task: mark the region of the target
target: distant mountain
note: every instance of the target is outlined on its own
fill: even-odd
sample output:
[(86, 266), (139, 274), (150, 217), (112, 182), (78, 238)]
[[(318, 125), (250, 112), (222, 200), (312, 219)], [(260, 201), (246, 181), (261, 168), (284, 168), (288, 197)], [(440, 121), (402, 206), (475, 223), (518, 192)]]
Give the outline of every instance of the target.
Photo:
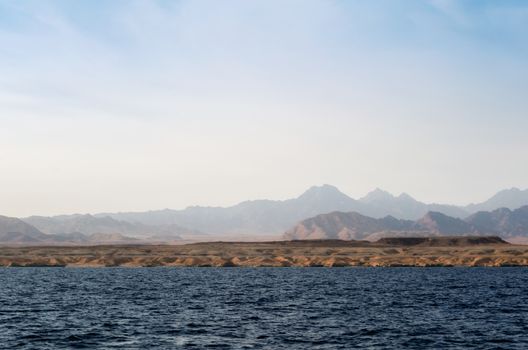
[[(473, 204), (463, 207), (441, 204), (429, 204), (418, 201), (406, 193), (395, 196), (384, 190), (376, 189), (358, 200), (351, 198), (330, 184), (312, 187), (296, 198), (285, 200), (257, 200), (245, 201), (231, 207), (207, 207), (195, 206), (180, 210), (169, 209), (141, 212), (102, 213), (93, 215), (66, 215), (50, 217), (32, 216), (22, 220), (44, 234), (69, 235), (77, 233), (87, 236), (97, 233), (112, 234), (120, 234), (127, 237), (150, 238), (161, 241), (169, 241), (181, 238), (194, 240), (199, 239), (199, 235), (210, 234), (242, 239), (246, 238), (281, 234), (302, 220), (324, 214), (335, 212), (355, 212), (368, 217), (379, 219), (389, 216), (397, 220), (418, 220), (430, 212), (440, 213), (450, 217), (462, 219), (474, 213), (488, 208), (492, 210), (503, 207), (513, 210), (528, 204), (528, 190), (513, 189), (501, 191), (487, 201), (479, 204)], [(30, 235), (21, 238), (19, 234), (9, 239), (31, 240), (36, 238)]]
[(401, 220), (389, 216), (381, 219), (372, 218), (353, 212), (344, 213), (340, 212), (319, 215), (302, 221), (284, 234), (284, 239), (361, 239), (374, 240), (386, 237), (437, 236), (484, 235), (497, 235), (504, 238), (523, 237), (528, 237), (528, 205), (513, 211), (505, 208), (496, 210), (492, 212), (480, 212), (470, 216), (464, 220), (458, 218), (454, 218), (438, 212), (429, 212), (423, 217), (417, 221)]
[(76, 232), (70, 233), (48, 234), (42, 232), (28, 223), (20, 219), (10, 217), (0, 216), (0, 244), (14, 244), (18, 245), (39, 244), (85, 244), (128, 243), (138, 240), (125, 236), (119, 233), (93, 233), (88, 235)]
[(333, 212), (328, 214), (323, 214), (302, 221), (292, 229), (285, 233), (284, 239), (331, 239), (354, 240), (361, 240), (374, 233), (396, 230), (397, 231), (414, 230), (414, 221), (401, 220), (390, 217), (379, 219), (368, 217), (355, 212)]
[(398, 218), (405, 219), (414, 220), (421, 217), (430, 211), (435, 211), (443, 213), (450, 216), (459, 217), (464, 217), (469, 214), (462, 208), (450, 205), (434, 204), (427, 204), (416, 200), (406, 193), (402, 193), (397, 197), (387, 192), (380, 189), (376, 189), (365, 196), (359, 199), (359, 201), (369, 206), (369, 210), (363, 214), (375, 217), (382, 217), (388, 215), (394, 216)]
[(482, 211), (474, 214), (467, 218), (466, 221), (470, 223), (482, 231), (494, 232), (499, 235), (506, 238), (515, 237), (528, 237), (528, 206), (524, 206), (513, 211), (507, 208), (502, 208), (489, 212)]
[(528, 189), (524, 190), (521, 190), (517, 188), (512, 188), (510, 189), (502, 190), (486, 201), (481, 203), (475, 204), (471, 204), (465, 207), (466, 211), (470, 213), (475, 213), (481, 211), (490, 211), (501, 208), (516, 209), (528, 205)]
[(415, 226), (421, 230), (439, 235), (453, 235), (476, 234), (480, 233), (474, 226), (467, 222), (458, 218), (454, 218), (438, 212), (428, 212), (425, 216), (416, 222)]
[(8, 217), (4, 216), (0, 216), (0, 242), (8, 242), (12, 243), (27, 242), (38, 242), (44, 239), (46, 239), (46, 235), (34, 227), (17, 218)]
[(403, 193), (397, 197), (385, 191), (378, 189), (371, 192), (364, 197), (358, 200), (370, 206), (370, 212), (361, 212), (362, 214), (377, 217), (389, 215), (404, 219), (416, 220), (424, 215), (428, 212), (439, 212), (449, 216), (460, 218), (464, 218), (473, 213), (481, 211), (489, 211), (501, 208), (508, 208), (512, 210), (528, 205), (528, 190), (521, 190), (517, 188), (502, 190), (485, 202), (463, 206), (448, 205), (435, 203), (427, 204), (416, 200), (407, 194)]
[(27, 223), (35, 227), (44, 233), (56, 235), (65, 235), (77, 233), (86, 237), (99, 234), (108, 235), (117, 235), (139, 237), (143, 238), (157, 235), (170, 236), (174, 239), (178, 239), (180, 233), (187, 232), (196, 232), (194, 231), (185, 229), (176, 225), (160, 226), (151, 226), (140, 223), (132, 223), (124, 221), (119, 221), (107, 216), (105, 217), (96, 217), (88, 214), (84, 215), (75, 214), (73, 215), (68, 215), (49, 217), (34, 216), (22, 219)]
[(319, 214), (337, 210), (346, 211), (369, 211), (366, 206), (342, 193), (335, 187), (328, 185), (312, 187), (300, 196), (296, 198), (283, 201), (262, 200), (246, 201), (234, 206), (225, 208), (219, 207), (190, 207), (184, 210), (173, 210), (167, 209), (158, 211), (119, 213), (104, 213), (96, 216), (109, 216), (117, 220), (132, 222), (139, 222), (150, 225), (162, 225), (175, 224), (195, 229), (206, 233), (227, 234), (278, 234), (302, 219)]
[[(339, 191), (336, 187), (329, 185), (311, 187), (299, 197), (283, 201), (263, 200), (246, 201), (230, 207), (204, 207), (196, 206), (181, 210), (174, 210), (168, 209), (144, 212), (106, 213), (94, 215), (98, 217), (109, 216), (116, 220), (132, 223), (140, 223), (151, 226), (170, 225), (177, 225), (212, 234), (252, 235), (259, 234), (280, 234), (301, 220), (321, 214), (330, 213), (335, 211), (348, 212), (356, 212), (369, 217), (380, 218), (387, 216), (392, 216), (398, 219), (415, 220), (422, 218), (427, 212), (437, 212), (457, 218), (465, 218), (473, 212), (470, 205), (466, 208), (451, 205), (437, 204), (427, 204), (416, 200), (406, 193), (396, 196), (377, 188), (358, 201)], [(524, 202), (516, 196), (516, 201), (511, 201), (505, 206), (515, 209), (518, 203)], [(502, 202), (507, 202), (505, 198)], [(523, 204), (528, 204), (528, 200)]]

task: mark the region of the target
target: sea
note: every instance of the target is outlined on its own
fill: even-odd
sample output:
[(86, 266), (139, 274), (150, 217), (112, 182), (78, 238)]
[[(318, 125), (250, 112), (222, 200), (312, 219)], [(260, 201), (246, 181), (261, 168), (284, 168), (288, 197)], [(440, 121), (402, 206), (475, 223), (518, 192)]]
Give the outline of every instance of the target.
[(528, 349), (528, 268), (164, 268), (0, 268), (0, 349), (9, 349)]

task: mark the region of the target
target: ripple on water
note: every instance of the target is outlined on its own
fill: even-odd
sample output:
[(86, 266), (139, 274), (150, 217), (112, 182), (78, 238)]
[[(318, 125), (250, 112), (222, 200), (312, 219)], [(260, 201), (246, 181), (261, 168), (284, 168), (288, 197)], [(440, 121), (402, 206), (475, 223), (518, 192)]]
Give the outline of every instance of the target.
[(275, 348), (300, 349), (349, 349), (356, 346), (377, 349), (403, 348), (412, 349), (435, 348), (528, 349), (528, 268), (348, 268), (344, 269), (308, 268), (237, 268), (225, 269), (205, 268), (118, 268), (94, 269), (8, 268), (0, 270), (0, 343), (2, 348), (34, 349), (89, 348), (121, 349), (168, 348), (266, 349)]

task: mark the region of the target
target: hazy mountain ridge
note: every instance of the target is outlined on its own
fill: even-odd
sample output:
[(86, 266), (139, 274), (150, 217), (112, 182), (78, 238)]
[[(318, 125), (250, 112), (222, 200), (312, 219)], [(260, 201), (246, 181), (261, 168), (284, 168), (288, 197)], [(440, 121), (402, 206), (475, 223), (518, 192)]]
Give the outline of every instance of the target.
[[(96, 217), (109, 216), (117, 220), (131, 222), (139, 222), (149, 225), (160, 225), (175, 224), (212, 234), (280, 234), (294, 225), (301, 220), (321, 214), (337, 211), (348, 212), (355, 212), (375, 218), (382, 218), (389, 215), (399, 219), (416, 220), (422, 217), (429, 212), (439, 212), (453, 217), (464, 218), (471, 214), (475, 205), (465, 207), (433, 203), (427, 204), (416, 200), (407, 194), (403, 193), (398, 196), (394, 196), (388, 192), (378, 189), (357, 200), (350, 197), (340, 191), (336, 187), (329, 185), (313, 186), (299, 197), (282, 201), (264, 200), (245, 201), (230, 207), (205, 207), (195, 206), (180, 210), (163, 209), (158, 211), (138, 212), (110, 213), (95, 214)], [(526, 200), (514, 193), (511, 197), (516, 199), (511, 203), (515, 205), (520, 202), (528, 206), (528, 195)], [(502, 205), (514, 209), (520, 206)]]
[(169, 241), (182, 239), (177, 232), (196, 233), (196, 231), (184, 229), (178, 226), (172, 225), (160, 227), (114, 220), (109, 217), (98, 218), (91, 215), (73, 214), (75, 215), (64, 215), (53, 217), (45, 217), (35, 216), (23, 219), (7, 217), (0, 217), (0, 242), (12, 244), (95, 244), (118, 243), (129, 243), (141, 240), (158, 241)]
[(480, 231), (471, 223), (458, 218), (454, 218), (438, 212), (428, 212), (424, 217), (416, 221), (415, 225), (418, 229), (440, 235), (459, 235), (475, 233), (476, 234), (481, 234), (486, 233)]
[(528, 205), (528, 189), (520, 190), (519, 188), (513, 187), (513, 188), (500, 191), (493, 196), (489, 199), (481, 203), (475, 204), (470, 204), (464, 208), (471, 213), (475, 213), (481, 211), (492, 211), (501, 208), (516, 209), (526, 205)]
[(314, 186), (297, 198), (282, 201), (260, 200), (246, 201), (231, 207), (202, 207), (196, 206), (181, 210), (173, 210), (167, 209), (159, 211), (133, 213), (105, 213), (96, 215), (109, 216), (118, 220), (133, 222), (141, 222), (152, 225), (177, 224), (186, 227), (190, 227), (206, 233), (237, 234), (257, 233), (259, 234), (280, 233), (293, 224), (307, 217), (334, 210), (365, 210), (365, 206), (359, 202), (347, 196), (331, 185), (324, 185), (319, 187)]
[(501, 208), (488, 212), (481, 211), (472, 215), (466, 219), (482, 231), (491, 231), (495, 232), (503, 237), (528, 237), (528, 206), (524, 206), (515, 210), (511, 210), (507, 208)]
[[(104, 213), (92, 215), (64, 215), (52, 217), (34, 216), (11, 222), (19, 229), (8, 229), (4, 222), (4, 240), (40, 241), (39, 234), (54, 234), (58, 240), (68, 235), (73, 240), (85, 240), (80, 236), (75, 238), (76, 233), (87, 237), (93, 234), (119, 234), (126, 237), (145, 238), (164, 241), (194, 236), (205, 233), (246, 237), (262, 234), (280, 235), (300, 221), (322, 214), (336, 212), (355, 212), (364, 216), (393, 222), (387, 225), (387, 230), (403, 231), (398, 225), (405, 225), (404, 220), (425, 220), (424, 216), (429, 212), (437, 212), (456, 218), (465, 218), (471, 215), (468, 208), (493, 205), (489, 203), (504, 203), (509, 201), (515, 205), (524, 201), (528, 204), (527, 191), (522, 191), (515, 188), (502, 191), (482, 204), (465, 207), (437, 204), (426, 204), (418, 201), (405, 193), (395, 196), (378, 188), (357, 200), (346, 195), (333, 186), (324, 185), (312, 187), (296, 198), (281, 201), (267, 200), (246, 201), (230, 207), (204, 207), (196, 206), (181, 210), (166, 209), (157, 211), (120, 213)], [(500, 214), (496, 213), (490, 218), (485, 218), (485, 214), (475, 213), (481, 227), (490, 228), (485, 224)], [(494, 233), (500, 226), (505, 232), (516, 233), (515, 229), (505, 224), (494, 224)], [(340, 234), (344, 237), (353, 237), (353, 233), (344, 231)], [(29, 224), (32, 228), (22, 225)], [(459, 222), (460, 227), (465, 227)]]
[(143, 238), (155, 236), (171, 236), (175, 239), (179, 239), (179, 234), (184, 233), (195, 233), (196, 231), (183, 228), (176, 225), (152, 226), (137, 222), (133, 223), (125, 221), (120, 221), (107, 216), (98, 217), (88, 214), (83, 215), (77, 214), (71, 215), (64, 215), (53, 217), (34, 216), (22, 219), (27, 223), (35, 227), (44, 233), (49, 234), (57, 234), (62, 235), (76, 233), (81, 233), (87, 236), (98, 234), (117, 234), (139, 238)]
[(31, 225), (17, 218), (2, 216), (0, 216), (0, 242), (37, 242), (42, 240), (46, 238), (46, 235)]
[(136, 241), (136, 239), (125, 236), (119, 233), (97, 233), (85, 234), (77, 232), (52, 234), (48, 234), (44, 233), (28, 223), (20, 219), (10, 217), (0, 216), (0, 243), (15, 244), (78, 244), (124, 243)]
[(382, 217), (389, 215), (402, 219), (415, 220), (421, 217), (430, 211), (434, 211), (441, 212), (447, 215), (458, 217), (466, 217), (469, 213), (463, 208), (452, 205), (436, 204), (437, 203), (428, 204), (418, 201), (406, 193), (395, 196), (388, 192), (377, 188), (358, 200), (368, 205), (370, 212), (365, 212), (362, 214), (377, 217)]
[(528, 205), (512, 211), (506, 208), (497, 209), (491, 212), (479, 212), (464, 219), (454, 218), (438, 212), (429, 212), (419, 220), (415, 221), (396, 219), (390, 216), (379, 219), (368, 217), (355, 212), (335, 212), (327, 214), (323, 214), (302, 221), (285, 233), (283, 238), (292, 240), (305, 239), (335, 239), (374, 240), (387, 237), (435, 236), (486, 235), (497, 235), (505, 238), (520, 237), (528, 237)]

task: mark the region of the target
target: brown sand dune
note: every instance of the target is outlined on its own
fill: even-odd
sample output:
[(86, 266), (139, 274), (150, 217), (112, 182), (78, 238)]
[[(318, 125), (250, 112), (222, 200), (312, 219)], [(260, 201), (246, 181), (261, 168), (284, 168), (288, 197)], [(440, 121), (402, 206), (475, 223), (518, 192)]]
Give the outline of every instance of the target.
[(362, 241), (353, 241), (325, 240), (266, 242), (214, 242), (179, 245), (80, 246), (74, 247), (55, 246), (41, 247), (0, 247), (0, 266), (64, 266), (93, 267), (116, 266), (132, 267), (169, 266), (229, 267), (238, 266), (247, 267), (266, 266), (275, 267), (296, 266), (301, 267), (320, 266), (330, 267), (353, 266), (528, 266), (528, 246), (510, 244), (497, 237), (436, 237), (432, 238), (386, 238), (373, 243)]

